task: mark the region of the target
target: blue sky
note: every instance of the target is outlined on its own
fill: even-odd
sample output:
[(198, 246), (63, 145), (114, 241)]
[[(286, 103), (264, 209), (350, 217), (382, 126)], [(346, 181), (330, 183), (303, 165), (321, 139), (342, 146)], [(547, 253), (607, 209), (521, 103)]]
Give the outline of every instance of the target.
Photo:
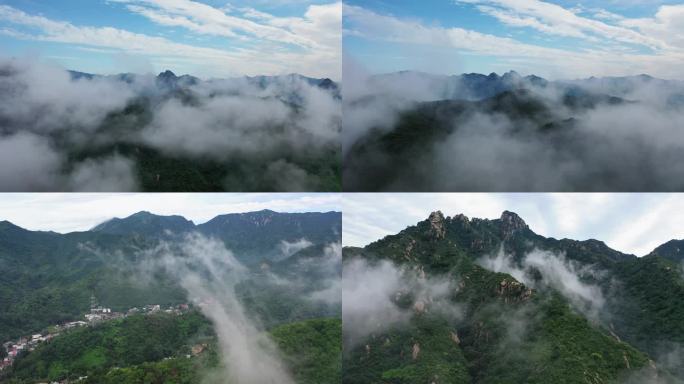
[(364, 246), (387, 235), (395, 234), (407, 227), (427, 218), (431, 212), (441, 210), (446, 217), (462, 213), (469, 217), (497, 219), (504, 210), (516, 212), (538, 234), (549, 237), (583, 240), (592, 238), (601, 240), (613, 248), (623, 252), (644, 256), (658, 246), (670, 240), (684, 238), (684, 194), (620, 194), (568, 193), (531, 194), (461, 193), (393, 193), (389, 194), (345, 194), (342, 199), (343, 219), (343, 245), (348, 246)]
[(340, 78), (341, 4), (334, 0), (282, 1), (155, 0), (0, 0), (0, 44), (3, 55), (39, 57), (44, 60), (56, 62), (65, 68), (104, 74), (127, 72), (158, 72), (167, 68), (180, 73), (189, 73), (202, 77), (224, 77), (240, 75), (299, 73), (312, 76)]
[(4, 193), (0, 202), (0, 221), (7, 220), (26, 229), (52, 231), (63, 233), (87, 230), (102, 222), (115, 217), (122, 218), (143, 210), (162, 215), (181, 215), (197, 224), (203, 223), (220, 214), (256, 211), (266, 209), (282, 212), (316, 212), (341, 211), (341, 194), (327, 193), (248, 193), (122, 193), (117, 194), (101, 193), (42, 193), (30, 194)]
[(411, 70), (448, 74), (470, 72), (487, 73), (494, 72), (501, 73), (512, 69), (524, 74), (535, 74), (553, 78), (571, 78), (592, 76), (648, 74), (668, 78), (683, 78), (681, 61), (684, 56), (684, 3), (670, 0), (624, 0), (582, 1), (560, 0), (426, 0), (418, 2), (406, 0), (350, 0), (345, 2), (343, 17), (344, 38), (343, 47), (345, 58), (363, 66), (368, 72), (377, 73)]

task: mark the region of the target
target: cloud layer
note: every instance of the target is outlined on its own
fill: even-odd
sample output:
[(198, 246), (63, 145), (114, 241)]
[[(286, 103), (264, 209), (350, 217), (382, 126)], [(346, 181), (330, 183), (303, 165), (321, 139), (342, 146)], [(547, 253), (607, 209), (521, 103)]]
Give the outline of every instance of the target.
[[(185, 77), (167, 83), (151, 75), (102, 76), (73, 78), (67, 71), (43, 62), (24, 59), (0, 59), (0, 147), (5, 148), (0, 155), (7, 165), (0, 173), (0, 189), (8, 191), (60, 190), (81, 191), (130, 191), (140, 188), (138, 165), (132, 158), (140, 154), (140, 146), (151, 148), (171, 158), (183, 158), (191, 162), (238, 163), (246, 170), (251, 164), (264, 169), (238, 181), (217, 180), (229, 189), (263, 189), (262, 183), (276, 190), (310, 190), (319, 188), (321, 176), (303, 168), (301, 162), (315, 163), (321, 158), (334, 157), (340, 133), (341, 105), (335, 90), (321, 88), (314, 80), (295, 75), (281, 77), (239, 78), (204, 82)], [(104, 150), (118, 145), (139, 147), (135, 153)], [(164, 177), (178, 177), (167, 173)]]
[[(588, 278), (592, 278), (600, 272), (566, 259), (564, 256), (536, 249), (526, 254), (517, 262), (500, 247), (498, 254), (486, 256), (478, 260), (480, 265), (491, 271), (507, 273), (527, 286), (534, 288), (552, 288), (560, 292), (573, 306), (576, 310), (584, 314), (591, 319), (598, 321), (600, 315), (606, 300), (599, 286), (584, 282)], [(535, 277), (536, 273), (541, 279)]]
[(345, 77), (353, 80), (344, 89), (344, 117), (345, 186), (350, 190), (437, 191), (676, 191), (682, 188), (683, 171), (678, 166), (684, 146), (681, 133), (683, 83), (676, 81), (664, 81), (645, 76), (580, 80), (547, 83), (509, 73), (495, 79), (483, 76), (483, 83), (467, 86), (468, 77), (461, 84), (451, 77), (409, 72), (369, 77), (359, 66), (345, 65)]
[(439, 313), (456, 320), (462, 316), (462, 309), (450, 300), (454, 282), (442, 278), (427, 276), (420, 271), (398, 266), (388, 261), (370, 263), (359, 257), (344, 262), (342, 278), (342, 309), (344, 342), (346, 346), (354, 346), (364, 340), (368, 336), (381, 333), (395, 327), (405, 325), (415, 315), (430, 311)]

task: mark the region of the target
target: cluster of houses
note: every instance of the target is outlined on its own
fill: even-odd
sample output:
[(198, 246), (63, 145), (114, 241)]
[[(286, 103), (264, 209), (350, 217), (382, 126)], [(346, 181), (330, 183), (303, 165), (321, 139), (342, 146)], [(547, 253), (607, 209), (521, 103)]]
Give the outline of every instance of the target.
[(30, 336), (22, 337), (15, 341), (6, 342), (2, 345), (7, 354), (0, 362), (0, 370), (2, 370), (9, 366), (11, 366), (13, 362), (19, 354), (25, 351), (32, 351), (41, 343), (50, 340), (59, 334), (49, 334), (45, 335), (39, 334), (35, 334)]
[(91, 308), (90, 313), (83, 315), (88, 323), (94, 323), (107, 320), (111, 320), (124, 317), (123, 313), (116, 312), (112, 312), (111, 308), (106, 308), (98, 306), (99, 307)]
[(172, 314), (182, 314), (190, 309), (188, 304), (179, 304), (181, 305), (169, 307), (164, 309), (159, 305), (148, 305), (140, 308), (134, 307), (125, 312), (114, 312), (109, 308), (98, 306), (90, 309), (90, 312), (84, 315), (85, 321), (75, 321), (49, 327), (49, 331), (44, 334), (36, 334), (29, 336), (21, 337), (14, 341), (9, 341), (2, 344), (8, 355), (0, 361), (0, 372), (13, 364), (18, 355), (25, 351), (33, 351), (40, 343), (47, 342), (59, 335), (63, 332), (74, 328), (92, 325), (105, 321), (124, 318), (130, 315), (139, 314), (152, 314), (162, 312)]

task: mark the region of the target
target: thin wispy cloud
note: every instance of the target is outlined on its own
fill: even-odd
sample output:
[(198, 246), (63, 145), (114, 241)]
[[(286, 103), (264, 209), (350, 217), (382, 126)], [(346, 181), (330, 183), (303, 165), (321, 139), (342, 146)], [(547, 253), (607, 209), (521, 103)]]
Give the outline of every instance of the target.
[(269, 7), (269, 12), (252, 7), (225, 6), (217, 7), (198, 1), (184, 0), (167, 1), (151, 0), (104, 0), (91, 3), (92, 11), (102, 10), (110, 12), (110, 17), (86, 23), (78, 16), (74, 22), (62, 14), (52, 16), (27, 10), (33, 8), (20, 1), (15, 5), (0, 5), (0, 37), (20, 46), (16, 52), (37, 50), (31, 43), (48, 43), (47, 48), (40, 49), (71, 52), (75, 49), (87, 49), (106, 56), (98, 57), (94, 66), (91, 58), (81, 60), (91, 66), (85, 68), (83, 63), (78, 64), (78, 69), (106, 69), (102, 61), (112, 60), (112, 55), (121, 54), (144, 58), (157, 70), (169, 67), (180, 72), (189, 72), (201, 77), (225, 77), (241, 75), (274, 75), (290, 73), (299, 73), (309, 76), (339, 79), (341, 63), (341, 2), (314, 4), (303, 2), (297, 7), (298, 14), (279, 13)]
[(529, 27), (546, 34), (575, 37), (595, 42), (603, 40), (612, 40), (624, 43), (636, 44), (655, 49), (668, 47), (667, 42), (628, 28), (618, 25), (613, 25), (606, 21), (600, 21), (590, 17), (585, 17), (578, 14), (576, 9), (571, 10), (549, 2), (537, 0), (456, 0), (459, 4), (474, 4), (479, 11), (495, 18), (500, 22), (511, 27)]
[[(563, 79), (594, 76), (619, 76), (646, 73), (663, 78), (682, 78), (681, 62), (684, 55), (684, 40), (682, 36), (681, 21), (684, 16), (684, 4), (666, 4), (658, 2), (622, 4), (607, 2), (582, 6), (568, 2), (555, 0), (432, 0), (421, 8), (408, 5), (387, 6), (377, 1), (364, 2), (352, 0), (344, 7), (345, 52), (375, 72), (389, 72), (401, 69), (425, 70), (411, 60), (382, 61), (381, 57), (396, 57), (400, 52), (415, 51), (417, 47), (431, 47), (435, 50), (448, 50), (452, 54), (447, 58), (440, 56), (441, 70), (486, 73), (513, 70), (523, 73)], [(389, 42), (392, 46), (379, 48)]]

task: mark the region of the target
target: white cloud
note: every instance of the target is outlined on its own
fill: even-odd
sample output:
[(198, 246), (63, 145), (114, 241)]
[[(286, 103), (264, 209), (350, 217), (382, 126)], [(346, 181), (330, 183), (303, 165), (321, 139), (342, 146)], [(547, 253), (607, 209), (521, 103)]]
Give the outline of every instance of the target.
[(281, 359), (281, 354), (276, 345), (260, 325), (257, 319), (252, 318), (240, 300), (235, 287), (249, 277), (248, 268), (241, 264), (230, 250), (220, 241), (195, 234), (187, 236), (181, 243), (162, 243), (154, 249), (143, 251), (142, 263), (134, 267), (143, 279), (154, 276), (161, 272), (173, 277), (186, 292), (188, 297), (213, 324), (217, 336), (221, 362), (217, 370), (220, 375), (231, 382), (260, 384), (273, 383), (294, 384), (290, 373)]
[[(278, 28), (268, 24), (261, 24), (248, 19), (231, 15), (229, 10), (221, 10), (200, 2), (185, 0), (164, 1), (160, 0), (109, 0), (113, 2), (127, 3), (127, 9), (146, 17), (156, 23), (167, 26), (179, 26), (201, 34), (215, 35), (229, 37), (236, 37), (242, 34), (246, 34), (280, 43), (290, 43), (309, 47), (314, 45), (313, 41), (305, 37), (293, 33), (286, 28)], [(277, 19), (275, 17), (268, 15), (267, 20)]]
[(667, 5), (661, 6), (656, 14), (652, 18), (624, 19), (620, 20), (619, 24), (627, 27), (634, 28), (640, 31), (644, 34), (664, 41), (678, 50), (684, 49), (684, 24), (681, 22), (684, 17), (684, 4), (679, 5)]
[[(143, 16), (160, 25), (181, 27), (195, 33), (244, 40), (254, 39), (268, 50), (268, 55), (274, 54), (283, 60), (292, 59), (304, 64), (324, 66), (328, 71), (326, 76), (339, 78), (341, 54), (341, 28), (342, 6), (340, 1), (321, 5), (310, 5), (302, 17), (279, 17), (251, 8), (228, 7), (222, 10), (199, 2), (186, 0), (167, 1), (153, 0), (111, 0), (128, 4), (128, 9)], [(300, 47), (303, 51), (291, 52), (286, 46), (290, 44)], [(265, 52), (259, 49), (257, 53), (264, 55)]]
[(574, 12), (555, 4), (538, 0), (455, 0), (459, 3), (474, 4), (485, 4), (489, 6), (479, 6), (481, 11), (494, 17), (503, 23), (512, 26), (519, 27), (524, 26), (534, 28), (547, 34), (577, 37), (595, 41), (596, 37), (632, 44), (637, 44), (656, 49), (668, 47), (666, 42), (624, 27), (612, 25), (601, 21), (579, 16)]
[(78, 191), (101, 192), (124, 191), (135, 191), (139, 190), (135, 174), (135, 165), (131, 160), (118, 155), (114, 155), (103, 159), (93, 160), (87, 160), (77, 165), (70, 175), (69, 185), (69, 190)]
[(147, 35), (113, 27), (78, 26), (68, 22), (54, 20), (41, 16), (29, 14), (12, 6), (0, 5), (0, 20), (16, 26), (31, 29), (31, 32), (22, 32), (9, 28), (3, 28), (0, 33), (20, 39), (70, 44), (77, 46), (121, 52), (129, 55), (147, 57), (156, 64), (189, 62), (200, 77), (224, 77), (238, 75), (272, 75), (290, 73), (300, 73), (308, 76), (340, 79), (341, 63), (341, 2), (322, 5), (310, 5), (302, 17), (282, 18), (270, 17), (260, 24), (243, 16), (230, 16), (226, 11), (193, 1), (183, 0), (166, 1), (146, 0), (111, 0), (126, 3), (130, 11), (137, 13), (160, 25), (182, 27), (197, 35), (209, 35), (220, 36), (243, 43), (240, 48), (230, 47), (226, 39), (226, 49), (179, 43), (163, 37)]
[(42, 191), (51, 189), (58, 178), (59, 168), (61, 161), (61, 157), (42, 136), (26, 133), (20, 133), (15, 135), (5, 136), (0, 136), (0, 164), (4, 164), (0, 168), (0, 190), (7, 191), (21, 191), (25, 190)]
[(297, 240), (298, 241), (289, 242), (283, 239), (279, 245), (279, 248), (282, 254), (282, 258), (284, 259), (289, 257), (296, 253), (313, 245), (314, 244), (304, 238)]
[(676, 32), (674, 21), (679, 11), (676, 7), (662, 6), (655, 19), (632, 20), (626, 19), (614, 24), (578, 15), (579, 10), (568, 10), (557, 5), (534, 0), (458, 0), (456, 2), (479, 6), (479, 10), (498, 18), (500, 22), (515, 27), (532, 27), (544, 33), (539, 37), (561, 36), (578, 38), (590, 43), (589, 48), (565, 49), (522, 42), (513, 38), (494, 35), (457, 27), (446, 27), (378, 13), (362, 7), (344, 5), (344, 26), (346, 35), (371, 40), (404, 44), (406, 50), (413, 46), (429, 46), (444, 49), (455, 49), (462, 54), (470, 54), (495, 58), (497, 67), (508, 69), (512, 67), (523, 68), (521, 72), (555, 79), (597, 76), (618, 76), (648, 73), (667, 78), (681, 78), (684, 74), (681, 63), (684, 58), (684, 51), (677, 49), (679, 34), (672, 34), (668, 39), (664, 36)]
[[(462, 308), (451, 301), (450, 295), (453, 290), (454, 281), (441, 277), (425, 277), (417, 270), (399, 266), (385, 260), (372, 265), (363, 259), (353, 259), (344, 263), (342, 277), (342, 309), (344, 342), (348, 347), (361, 342), (369, 335), (406, 324), (416, 312), (426, 310), (442, 313), (458, 321), (462, 316)], [(409, 308), (402, 308), (396, 304), (401, 297), (412, 297), (415, 305)]]
[[(581, 279), (601, 273), (601, 271), (592, 269), (591, 266), (582, 266), (578, 263), (566, 259), (564, 255), (536, 249), (523, 256), (519, 264), (514, 261), (513, 257), (504, 253), (503, 247), (500, 248), (497, 254), (484, 257), (478, 260), (479, 264), (490, 271), (507, 273), (529, 287), (536, 288), (540, 286), (548, 286), (557, 290), (570, 301), (574, 308), (594, 320), (598, 318), (605, 301), (603, 294), (599, 286), (587, 283)], [(533, 271), (538, 271), (541, 275), (541, 280), (537, 281), (529, 276)]]
[(618, 14), (609, 11), (604, 9), (594, 9), (594, 15), (593, 13), (594, 18), (600, 19), (607, 20), (619, 21), (624, 19), (624, 17)]
[(374, 40), (381, 40), (401, 43), (433, 45), (437, 46), (459, 48), (475, 52), (495, 54), (506, 56), (511, 55), (525, 57), (546, 57), (554, 54), (570, 58), (567, 52), (560, 50), (521, 43), (513, 39), (496, 36), (456, 27), (448, 28), (436, 26), (427, 26), (417, 21), (396, 18), (392, 16), (382, 15), (361, 7), (344, 5), (344, 17), (347, 22), (346, 26), (348, 33)]

